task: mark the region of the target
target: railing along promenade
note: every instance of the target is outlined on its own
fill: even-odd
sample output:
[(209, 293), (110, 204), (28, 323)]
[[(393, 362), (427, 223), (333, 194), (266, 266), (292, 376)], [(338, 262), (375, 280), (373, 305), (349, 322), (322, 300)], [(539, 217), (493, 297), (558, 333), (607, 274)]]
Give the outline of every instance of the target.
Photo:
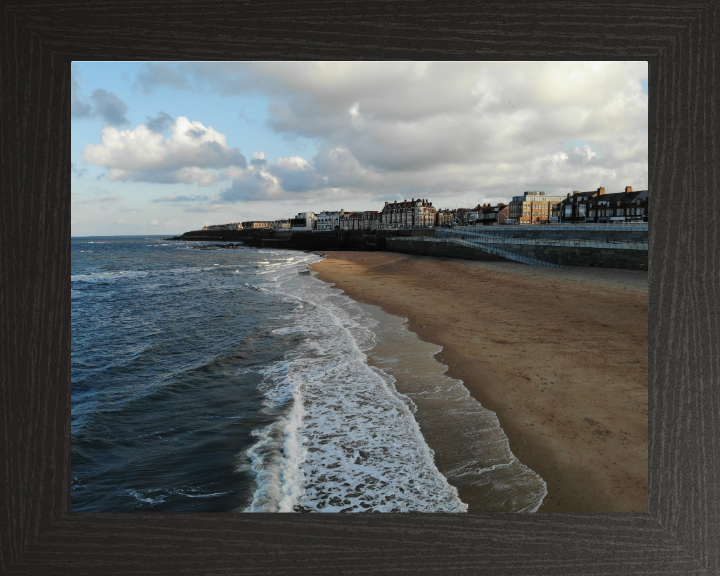
[[(626, 232), (642, 232), (647, 230), (647, 225), (632, 225), (620, 227), (597, 225), (581, 226), (574, 225), (562, 228), (572, 232), (592, 231), (601, 237), (571, 238), (564, 239), (535, 237), (527, 238), (520, 238), (512, 235), (515, 230), (506, 228), (490, 230), (465, 227), (453, 229), (435, 228), (435, 237), (419, 236), (401, 239), (410, 241), (437, 242), (449, 242), (484, 251), (484, 252), (500, 256), (506, 259), (531, 265), (561, 268), (565, 266), (518, 253), (511, 246), (535, 246), (632, 250), (648, 250), (649, 245), (647, 239), (618, 239), (601, 236), (605, 230), (622, 230)], [(517, 230), (528, 231), (527, 227), (517, 228)], [(554, 227), (555, 232), (561, 227)]]
[(526, 256), (488, 245), (484, 243), (475, 242), (462, 238), (456, 238), (448, 237), (449, 240), (455, 243), (482, 250), (489, 253), (501, 256), (507, 259), (530, 265), (550, 267), (561, 268), (567, 268), (564, 266), (552, 263)]
[(564, 266), (548, 262), (513, 252), (493, 246), (489, 246), (484, 242), (474, 241), (464, 238), (461, 232), (456, 233), (462, 237), (455, 237), (455, 231), (446, 231), (436, 230), (437, 237), (422, 236), (403, 238), (394, 238), (394, 240), (417, 242), (450, 242), (495, 255), (500, 256), (506, 259), (530, 265), (559, 268), (567, 268)]
[[(474, 230), (468, 226), (460, 229), (436, 229), (436, 237), (458, 237), (472, 239), (476, 239), (484, 244), (503, 244), (536, 245), (579, 247), (606, 248), (644, 250), (648, 250), (649, 246), (648, 240), (614, 239), (610, 238), (596, 239), (568, 239), (520, 238), (509, 236), (499, 233), (493, 234)], [(574, 227), (570, 230), (580, 230), (580, 227)], [(505, 227), (500, 232), (510, 231)]]

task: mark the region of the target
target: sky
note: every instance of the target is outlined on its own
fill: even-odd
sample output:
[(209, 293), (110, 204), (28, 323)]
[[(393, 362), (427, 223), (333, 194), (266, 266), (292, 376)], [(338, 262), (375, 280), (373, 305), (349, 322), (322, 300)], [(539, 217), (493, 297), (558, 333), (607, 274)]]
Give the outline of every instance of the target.
[(76, 62), (72, 63), (71, 128), (71, 228), (73, 236), (153, 234), (175, 235), (211, 224), (290, 218), (300, 212), (381, 210), (386, 201), (425, 198), (437, 208), (475, 207), (479, 204), (505, 202), (527, 190), (557, 194), (605, 188), (607, 193), (648, 188), (648, 71), (647, 62)]

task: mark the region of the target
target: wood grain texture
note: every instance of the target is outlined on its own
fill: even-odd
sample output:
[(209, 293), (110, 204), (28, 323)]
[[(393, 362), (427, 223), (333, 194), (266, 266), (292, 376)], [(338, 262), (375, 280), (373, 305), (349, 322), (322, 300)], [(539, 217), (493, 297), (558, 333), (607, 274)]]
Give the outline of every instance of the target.
[[(719, 2), (557, 2), (505, 4), (407, 2), (206, 2), (151, 0), (147, 2), (5, 2), (0, 8), (0, 182), (1, 326), (0, 369), (0, 572), (11, 574), (480, 574), (720, 574), (720, 315), (720, 241), (717, 223), (720, 161)], [(650, 515), (291, 515), (69, 514), (70, 328), (70, 60), (251, 59), (547, 59), (629, 59), (650, 61), (649, 162), (653, 204), (650, 261), (649, 373), (650, 377)]]

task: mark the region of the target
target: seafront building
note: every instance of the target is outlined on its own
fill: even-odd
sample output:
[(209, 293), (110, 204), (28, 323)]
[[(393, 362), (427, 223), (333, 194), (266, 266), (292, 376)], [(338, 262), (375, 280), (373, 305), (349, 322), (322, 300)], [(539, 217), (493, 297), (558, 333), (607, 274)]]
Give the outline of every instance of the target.
[(238, 229), (242, 229), (244, 226), (239, 222), (233, 222), (235, 223), (220, 224), (214, 225), (210, 225), (203, 227), (203, 230), (211, 230), (232, 229), (230, 230)]
[(274, 222), (271, 221), (247, 221), (242, 223), (242, 229), (259, 228), (271, 228)]
[(470, 216), (474, 210), (470, 208), (456, 208), (454, 212), (455, 212), (455, 224), (461, 226), (468, 225)]
[(317, 217), (314, 212), (302, 212), (297, 214), (294, 218), (290, 219), (290, 226), (291, 230), (295, 231), (312, 230), (316, 229)]
[(605, 194), (605, 188), (601, 187), (594, 191), (585, 192), (575, 191), (554, 207), (553, 214), (562, 223), (583, 222), (607, 223), (612, 222), (635, 221), (647, 222), (649, 209), (647, 190), (634, 192), (631, 186), (627, 186), (624, 192)]
[(340, 226), (340, 219), (345, 213), (344, 209), (340, 209), (339, 211), (332, 211), (322, 210), (317, 216), (317, 225), (316, 229), (319, 231), (330, 231), (338, 229)]
[(291, 224), (289, 219), (280, 219), (272, 222), (271, 228), (274, 230), (290, 230)]
[(378, 228), (379, 220), (378, 211), (365, 211), (361, 212), (347, 212), (342, 215), (340, 219), (340, 228), (346, 230), (369, 230)]
[(518, 224), (577, 223), (647, 222), (649, 213), (648, 190), (635, 191), (628, 185), (623, 192), (606, 194), (603, 187), (587, 192), (575, 191), (567, 196), (547, 195), (541, 191), (525, 191), (522, 196), (514, 196), (508, 205), (503, 203), (478, 205), (474, 208), (436, 209), (428, 199), (416, 199), (386, 202), (381, 211), (340, 211), (302, 212), (290, 219), (270, 221), (249, 221), (205, 226), (202, 230), (240, 229), (245, 228), (304, 231), (317, 231), (395, 229)]
[(522, 196), (514, 196), (509, 204), (508, 219), (508, 224), (534, 224), (548, 222), (552, 217), (552, 208), (558, 203), (564, 200), (565, 196), (553, 196), (547, 195), (542, 191), (525, 191)]
[(586, 222), (640, 221), (647, 222), (648, 218), (648, 190), (633, 192), (632, 187), (626, 187), (625, 192), (613, 194), (605, 195), (603, 197), (591, 198), (587, 206), (588, 215)]
[(395, 228), (431, 227), (435, 225), (436, 216), (436, 210), (428, 200), (424, 199), (413, 199), (410, 201), (405, 200), (402, 202), (395, 201), (392, 203), (386, 202), (380, 214), (378, 227), (386, 229)]
[(488, 204), (480, 208), (477, 218), (476, 224), (485, 226), (492, 225), (504, 225), (509, 219), (509, 206), (502, 203), (495, 206)]
[(436, 226), (441, 227), (452, 226), (455, 220), (455, 216), (454, 211), (447, 209), (442, 209), (436, 211)]

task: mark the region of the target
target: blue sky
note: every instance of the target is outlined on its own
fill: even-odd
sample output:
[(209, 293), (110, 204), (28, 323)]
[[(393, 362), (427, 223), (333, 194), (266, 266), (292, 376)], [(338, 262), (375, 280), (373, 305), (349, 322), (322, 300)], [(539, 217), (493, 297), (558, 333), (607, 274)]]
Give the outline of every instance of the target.
[(380, 210), (385, 200), (427, 197), (437, 208), (467, 206), (505, 201), (527, 189), (557, 193), (605, 187), (608, 192), (630, 185), (639, 190), (647, 187), (647, 66), (645, 62), (449, 63), (380, 62), (188, 63), (74, 62), (72, 68), (72, 236), (130, 234), (177, 234), (209, 224), (243, 220), (287, 218), (303, 210)]

